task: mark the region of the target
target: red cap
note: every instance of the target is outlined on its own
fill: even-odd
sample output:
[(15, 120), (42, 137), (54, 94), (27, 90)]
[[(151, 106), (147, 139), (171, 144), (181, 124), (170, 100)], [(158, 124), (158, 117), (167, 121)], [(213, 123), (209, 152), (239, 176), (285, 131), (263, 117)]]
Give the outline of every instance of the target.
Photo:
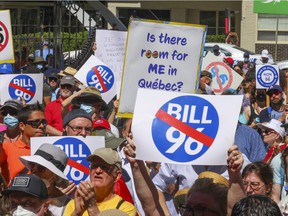
[(107, 119), (103, 118), (99, 118), (93, 121), (93, 128), (97, 130), (98, 130), (104, 129), (111, 130), (111, 128), (109, 122), (108, 123)]
[(234, 62), (233, 58), (229, 57), (227, 57), (223, 59), (228, 63), (230, 67), (232, 67)]

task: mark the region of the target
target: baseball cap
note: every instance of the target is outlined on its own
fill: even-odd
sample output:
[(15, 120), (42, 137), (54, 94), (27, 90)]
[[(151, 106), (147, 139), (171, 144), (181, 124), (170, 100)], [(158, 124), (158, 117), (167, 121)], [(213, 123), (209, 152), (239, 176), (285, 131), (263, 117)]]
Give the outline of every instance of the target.
[(52, 73), (47, 77), (49, 78), (53, 78), (58, 79), (58, 73)]
[(282, 88), (278, 85), (273, 85), (269, 87), (267, 92), (265, 93), (269, 96), (270, 96), (272, 92), (276, 90), (282, 92), (283, 92)]
[(0, 109), (0, 111), (2, 111), (8, 108), (12, 108), (16, 110), (16, 111), (20, 111), (23, 107), (23, 105), (20, 101), (16, 100), (7, 100), (4, 104)]
[(243, 55), (244, 58), (249, 58), (250, 57), (249, 53), (245, 52)]
[(258, 124), (258, 127), (261, 129), (269, 129), (273, 130), (279, 134), (282, 138), (285, 136), (285, 131), (283, 127), (281, 122), (275, 119), (272, 119), (268, 122)]
[(261, 55), (261, 57), (266, 58), (268, 58), (268, 53), (269, 53), (267, 49), (263, 49), (265, 50), (262, 50)]
[(111, 148), (102, 147), (95, 150), (91, 156), (90, 154), (87, 158), (87, 161), (91, 162), (97, 160), (97, 157), (102, 159), (103, 160), (108, 164), (111, 165), (116, 165), (120, 170), (121, 168), (121, 159), (117, 151), (116, 151)]
[(103, 118), (99, 118), (93, 121), (93, 128), (97, 130), (104, 129), (111, 130), (110, 124), (109, 123), (107, 119)]
[(4, 64), (0, 64), (0, 74), (12, 74), (13, 73), (12, 64), (8, 63), (2, 63)]
[(92, 122), (92, 118), (90, 113), (89, 115), (85, 110), (81, 109), (72, 109), (71, 111), (67, 113), (67, 114), (63, 119), (63, 127), (64, 127), (71, 121), (76, 118), (81, 117), (86, 118)]
[(2, 192), (4, 195), (8, 195), (13, 192), (16, 191), (23, 192), (39, 198), (42, 199), (46, 199), (48, 198), (48, 194), (46, 186), (42, 180), (38, 176), (31, 174), (20, 174), (18, 175), (12, 179), (12, 181), (8, 189), (7, 189)]
[(116, 149), (119, 146), (126, 140), (122, 138), (117, 138), (111, 131), (106, 129), (101, 129), (103, 130), (95, 130), (92, 134), (92, 135), (97, 136), (104, 136), (105, 138), (105, 147), (108, 148)]
[(224, 59), (229, 65), (230, 66), (232, 67), (234, 62), (233, 58), (229, 57), (225, 57)]
[(68, 75), (63, 77), (62, 77), (60, 81), (60, 85), (68, 84), (74, 86), (75, 86), (75, 81), (73, 76)]

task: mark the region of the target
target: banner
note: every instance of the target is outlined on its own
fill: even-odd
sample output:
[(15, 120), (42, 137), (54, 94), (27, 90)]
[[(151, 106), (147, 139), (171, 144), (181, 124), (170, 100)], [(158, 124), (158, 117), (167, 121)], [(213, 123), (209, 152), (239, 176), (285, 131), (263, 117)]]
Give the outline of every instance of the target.
[(16, 99), (21, 101), (21, 97), (22, 98), (24, 99), (26, 104), (33, 104), (37, 102), (37, 101), (41, 104), (42, 104), (43, 98), (43, 74), (13, 74), (9, 75), (0, 75), (0, 80), (1, 104), (4, 104), (5, 101), (12, 99)]
[(15, 62), (14, 58), (13, 39), (12, 31), (11, 27), (10, 10), (1, 10), (0, 13), (0, 64), (3, 63), (13, 63)]
[(253, 8), (253, 12), (255, 13), (272, 14), (288, 14), (288, 1), (284, 0), (254, 0)]
[(196, 88), (204, 44), (206, 32), (206, 26), (171, 22), (162, 22), (132, 19), (130, 23), (128, 31), (121, 87), (120, 96), (120, 102), (117, 116), (132, 118), (133, 115), (136, 97), (137, 89), (141, 88), (170, 91), (194, 93)]
[[(242, 95), (211, 95), (189, 94), (174, 92), (157, 91), (139, 88), (137, 96), (132, 125), (133, 138), (136, 146), (136, 154), (138, 159), (152, 161), (181, 164), (208, 165), (227, 165), (227, 151), (230, 146), (234, 144), (234, 138), (243, 97)], [(149, 105), (147, 107), (147, 101), (149, 101)]]

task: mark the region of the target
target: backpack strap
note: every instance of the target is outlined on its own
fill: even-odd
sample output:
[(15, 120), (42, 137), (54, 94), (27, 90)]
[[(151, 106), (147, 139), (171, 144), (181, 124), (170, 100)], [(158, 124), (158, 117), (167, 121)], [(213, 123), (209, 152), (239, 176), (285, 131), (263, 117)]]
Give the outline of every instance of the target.
[(125, 201), (124, 199), (121, 199), (118, 203), (116, 207), (116, 209), (119, 209), (120, 207)]

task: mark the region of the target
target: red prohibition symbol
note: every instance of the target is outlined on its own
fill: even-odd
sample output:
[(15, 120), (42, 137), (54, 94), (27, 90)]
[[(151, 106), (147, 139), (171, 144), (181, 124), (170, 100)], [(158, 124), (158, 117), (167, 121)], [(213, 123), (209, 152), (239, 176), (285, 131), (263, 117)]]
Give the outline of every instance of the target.
[(5, 25), (1, 20), (0, 22), (0, 52), (4, 50), (5, 49), (7, 45), (9, 40), (9, 36), (7, 27)]

